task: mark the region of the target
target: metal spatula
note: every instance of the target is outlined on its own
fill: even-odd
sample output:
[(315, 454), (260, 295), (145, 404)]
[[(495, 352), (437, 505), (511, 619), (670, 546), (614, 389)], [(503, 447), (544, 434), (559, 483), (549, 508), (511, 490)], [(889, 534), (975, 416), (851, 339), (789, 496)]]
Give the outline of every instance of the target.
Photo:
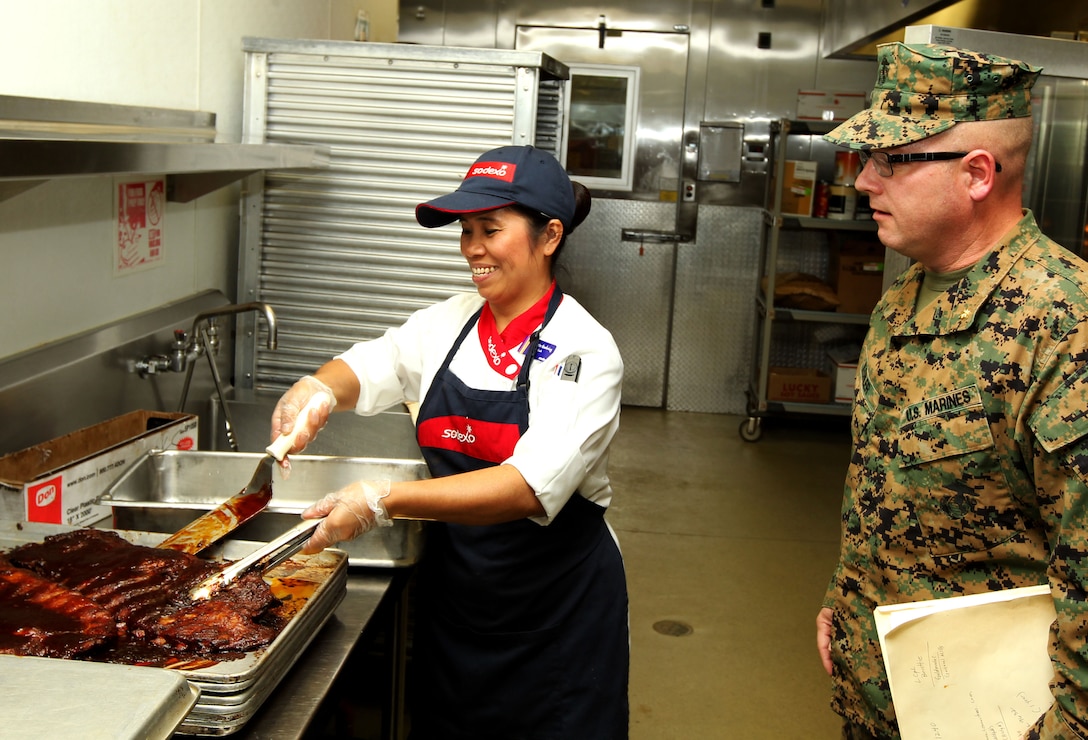
[[(252, 477), (244, 489), (237, 494), (176, 532), (157, 546), (161, 548), (172, 549), (191, 554), (195, 554), (230, 533), (264, 509), (272, 498), (272, 478), (275, 461), (281, 461), (294, 444), (298, 433), (304, 426), (297, 422), (291, 432), (281, 436), (266, 448), (266, 453), (259, 461)], [(331, 400), (326, 393), (320, 392), (313, 395), (298, 415), (298, 420), (304, 420), (311, 410)]]

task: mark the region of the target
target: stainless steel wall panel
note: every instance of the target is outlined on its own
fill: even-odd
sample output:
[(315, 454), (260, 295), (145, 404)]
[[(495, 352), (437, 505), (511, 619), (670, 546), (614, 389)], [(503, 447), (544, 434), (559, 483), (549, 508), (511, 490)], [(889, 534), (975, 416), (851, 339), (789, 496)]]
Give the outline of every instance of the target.
[(409, 4), (406, 0), (402, 0), (399, 5), (398, 24), (398, 41), (433, 46), (445, 45), (445, 25), (446, 21), (445, 0), (414, 0)]
[[(327, 42), (247, 40), (247, 55), (246, 135), (263, 141), (320, 143), (330, 149), (330, 167), (322, 170), (268, 173), (252, 183), (244, 201), (239, 294), (272, 304), (279, 320), (278, 349), (267, 352), (256, 335), (236, 349), (237, 386), (279, 390), (357, 341), (372, 338), (403, 322), (413, 311), (473, 287), (459, 251), (459, 228), (423, 229), (413, 219), (416, 204), (456, 188), (470, 164), (482, 151), (509, 143), (533, 143), (538, 124), (546, 128), (545, 145), (553, 148), (560, 115), (557, 74), (567, 71), (544, 56), (517, 52)], [(541, 93), (542, 77), (551, 80)]]
[(560, 285), (580, 302), (613, 334), (624, 361), (623, 403), (632, 405), (658, 407), (663, 406), (672, 302), (673, 278), (677, 248), (675, 244), (625, 242), (621, 238), (622, 229), (670, 231), (675, 219), (675, 204), (594, 199), (591, 214), (570, 238), (561, 257), (557, 278)]
[(759, 208), (700, 205), (695, 242), (679, 244), (678, 250), (671, 347), (669, 357), (667, 409), (686, 411), (741, 414), (745, 412), (745, 389), (750, 372), (755, 335), (755, 300), (760, 268), (759, 262), (762, 214)]
[[(819, 35), (812, 30), (819, 26), (822, 3), (805, 0), (777, 0), (773, 9), (754, 9), (751, 0), (715, 0), (713, 7), (707, 63), (709, 68), (705, 99), (705, 121), (743, 119), (754, 115), (777, 117), (795, 117), (798, 89), (823, 89), (816, 83), (821, 62), (818, 52)], [(767, 40), (766, 48), (759, 46), (762, 33)]]

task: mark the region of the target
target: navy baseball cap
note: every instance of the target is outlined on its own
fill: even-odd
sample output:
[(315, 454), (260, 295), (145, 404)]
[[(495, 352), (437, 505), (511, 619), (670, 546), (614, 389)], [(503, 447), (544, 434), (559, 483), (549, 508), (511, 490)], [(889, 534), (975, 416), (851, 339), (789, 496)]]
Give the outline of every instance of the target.
[(439, 227), (456, 221), (464, 215), (497, 209), (516, 204), (520, 205), (561, 221), (566, 231), (570, 232), (575, 210), (575, 200), (570, 179), (556, 158), (548, 152), (529, 146), (505, 146), (483, 153), (470, 168), (456, 191), (417, 205), (415, 213), (418, 223), (427, 228)]

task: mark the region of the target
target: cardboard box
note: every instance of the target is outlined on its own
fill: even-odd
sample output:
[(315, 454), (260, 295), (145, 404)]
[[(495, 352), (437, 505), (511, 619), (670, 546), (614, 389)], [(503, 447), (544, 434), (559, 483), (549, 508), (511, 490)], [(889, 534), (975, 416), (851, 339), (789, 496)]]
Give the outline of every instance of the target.
[(833, 364), (833, 372), (832, 401), (838, 403), (853, 403), (854, 396), (855, 379), (859, 361), (860, 347), (852, 345), (828, 349), (827, 353)]
[(845, 313), (870, 314), (883, 293), (884, 247), (875, 237), (871, 238), (850, 237), (838, 239), (831, 249), (831, 279), (840, 303), (836, 311)]
[(110, 506), (92, 504), (137, 458), (149, 449), (198, 449), (198, 417), (192, 414), (144, 411), (135, 411), (28, 448), (0, 457), (0, 516), (27, 521), (85, 526), (110, 515)]
[(783, 180), (781, 198), (781, 214), (788, 215), (812, 216), (817, 170), (817, 161), (787, 160), (784, 164)]
[(827, 373), (810, 368), (771, 367), (768, 376), (767, 398), (771, 401), (821, 403), (828, 403), (831, 391), (831, 378)]

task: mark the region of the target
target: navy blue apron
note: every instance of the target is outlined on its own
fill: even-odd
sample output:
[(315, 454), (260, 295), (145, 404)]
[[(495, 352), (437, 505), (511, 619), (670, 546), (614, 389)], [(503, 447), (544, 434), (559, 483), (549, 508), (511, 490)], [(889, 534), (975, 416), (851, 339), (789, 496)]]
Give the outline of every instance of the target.
[[(576, 494), (547, 527), (524, 519), (498, 525), (472, 526), (438, 523), (428, 527), (427, 551), (419, 569), (420, 583), (412, 666), (411, 733), (412, 740), (570, 740), (574, 739), (615, 740), (628, 737), (628, 697), (629, 647), (626, 585), (621, 555), (605, 523), (604, 508)], [(533, 332), (514, 391), (485, 391), (469, 388), (449, 371), (449, 363), (479, 317), (479, 311), (465, 325), (419, 409), (417, 429), (436, 423), (443, 425), (442, 439), (457, 438), (475, 443), (477, 435), (506, 440), (509, 450), (493, 450), (480, 458), (449, 445), (427, 446), (420, 434), (421, 451), (434, 477), (490, 467), (509, 456), (516, 439), (528, 429), (528, 367), (537, 354), (540, 330)], [(563, 295), (556, 288), (543, 323), (547, 325)]]

